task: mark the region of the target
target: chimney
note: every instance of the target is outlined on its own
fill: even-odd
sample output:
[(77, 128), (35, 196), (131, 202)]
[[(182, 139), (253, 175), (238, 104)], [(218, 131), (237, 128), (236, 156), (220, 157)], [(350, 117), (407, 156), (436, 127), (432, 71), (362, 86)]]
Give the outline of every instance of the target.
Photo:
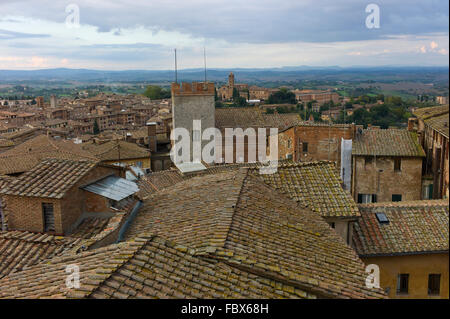
[(148, 140), (149, 148), (151, 152), (156, 152), (157, 150), (157, 142), (156, 129), (157, 123), (155, 122), (147, 122), (146, 125), (148, 128)]
[(408, 131), (415, 131), (415, 123), (416, 119), (414, 118), (408, 118)]

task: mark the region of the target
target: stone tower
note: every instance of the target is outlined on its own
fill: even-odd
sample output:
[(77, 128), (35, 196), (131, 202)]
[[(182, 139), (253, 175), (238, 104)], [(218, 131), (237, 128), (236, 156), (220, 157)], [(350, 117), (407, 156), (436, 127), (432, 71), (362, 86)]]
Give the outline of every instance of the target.
[(234, 88), (235, 80), (234, 82), (235, 78), (234, 80), (234, 75), (231, 71), (228, 77), (228, 84), (229, 88), (232, 88), (230, 89)]
[[(201, 138), (202, 134), (205, 129), (215, 127), (215, 90), (214, 83), (194, 82), (192, 83), (172, 83), (171, 89), (172, 97), (172, 113), (173, 129), (178, 128), (184, 128), (188, 130), (192, 146), (194, 138)], [(194, 132), (193, 121), (196, 120), (201, 120), (201, 132)], [(202, 149), (209, 142), (201, 140), (201, 145)], [(191, 161), (192, 159), (193, 150), (191, 146)]]

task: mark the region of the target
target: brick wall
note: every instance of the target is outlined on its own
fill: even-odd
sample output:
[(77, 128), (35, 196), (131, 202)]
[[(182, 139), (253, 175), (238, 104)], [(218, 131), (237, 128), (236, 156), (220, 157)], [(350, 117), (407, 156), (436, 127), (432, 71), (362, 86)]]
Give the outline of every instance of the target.
[[(53, 203), (54, 208), (55, 228), (55, 233), (61, 235), (65, 234), (78, 219), (83, 212), (87, 211), (86, 198), (87, 192), (81, 189), (80, 186), (93, 182), (103, 177), (113, 174), (118, 175), (118, 169), (105, 167), (97, 166), (87, 174), (75, 185), (70, 189), (62, 199), (57, 199), (4, 195), (5, 206), (5, 212), (8, 217), (8, 230), (21, 230), (35, 232), (44, 232), (44, 224), (42, 207), (42, 203)], [(102, 207), (98, 204), (101, 200), (97, 198), (97, 206), (99, 212)]]
[(108, 176), (112, 174), (118, 175), (118, 169), (106, 167), (98, 166), (87, 173), (82, 179), (73, 186), (71, 188), (66, 194), (61, 201), (61, 209), (63, 216), (62, 224), (64, 232), (67, 232), (70, 228), (79, 218), (83, 212), (89, 212), (86, 201), (87, 192), (79, 188), (85, 185), (96, 181), (104, 177)]
[[(294, 161), (304, 161), (306, 162), (320, 160), (328, 160), (337, 162), (338, 168), (340, 164), (341, 139), (353, 139), (354, 133), (354, 127), (350, 125), (346, 126), (340, 126), (313, 125), (309, 126), (299, 126), (293, 127), (279, 134), (279, 159), (286, 159), (286, 155), (291, 153)], [(307, 152), (303, 152), (303, 147), (304, 143), (308, 143)]]
[(63, 234), (63, 232), (60, 200), (35, 197), (28, 197), (4, 195), (4, 199), (6, 203), (6, 208), (5, 210), (8, 215), (8, 230), (21, 230), (35, 232), (44, 232), (44, 224), (42, 207), (42, 203), (53, 203), (54, 207), (55, 227), (55, 234)]
[(402, 195), (402, 201), (413, 200), (421, 200), (422, 158), (418, 157), (405, 157), (401, 158), (401, 171), (394, 171), (394, 157), (372, 157), (371, 163), (366, 163), (365, 157), (361, 156), (353, 156), (353, 170), (352, 193), (356, 202), (358, 199), (358, 194), (377, 194), (377, 202), (388, 202), (392, 201), (392, 194), (398, 194)]

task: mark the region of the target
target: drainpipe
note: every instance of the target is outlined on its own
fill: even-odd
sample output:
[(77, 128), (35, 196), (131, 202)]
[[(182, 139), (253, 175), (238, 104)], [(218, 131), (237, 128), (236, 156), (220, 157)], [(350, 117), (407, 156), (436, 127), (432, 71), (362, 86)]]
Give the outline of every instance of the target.
[(118, 243), (122, 241), (125, 233), (133, 221), (139, 211), (139, 210), (142, 205), (142, 201), (138, 201), (133, 208), (129, 216), (122, 226), (119, 231), (118, 236), (116, 243)]
[(3, 207), (2, 200), (0, 197), (0, 217), (1, 227), (1, 231), (6, 231), (6, 226), (4, 221), (5, 219), (3, 211)]

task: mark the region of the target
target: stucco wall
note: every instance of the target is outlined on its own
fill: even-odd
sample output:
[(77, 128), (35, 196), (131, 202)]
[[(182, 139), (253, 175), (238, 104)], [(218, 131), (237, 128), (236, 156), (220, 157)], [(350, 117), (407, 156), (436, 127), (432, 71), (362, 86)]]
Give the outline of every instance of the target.
[[(448, 254), (426, 254), (418, 255), (396, 256), (381, 257), (361, 258), (366, 265), (371, 264), (377, 264), (380, 269), (380, 285), (383, 289), (390, 288), (389, 295), (390, 298), (398, 298), (402, 299), (413, 298), (449, 298), (449, 258)], [(428, 274), (441, 274), (440, 288), (441, 296), (428, 296)], [(409, 274), (409, 291), (408, 295), (397, 295), (396, 291), (398, 274)]]

